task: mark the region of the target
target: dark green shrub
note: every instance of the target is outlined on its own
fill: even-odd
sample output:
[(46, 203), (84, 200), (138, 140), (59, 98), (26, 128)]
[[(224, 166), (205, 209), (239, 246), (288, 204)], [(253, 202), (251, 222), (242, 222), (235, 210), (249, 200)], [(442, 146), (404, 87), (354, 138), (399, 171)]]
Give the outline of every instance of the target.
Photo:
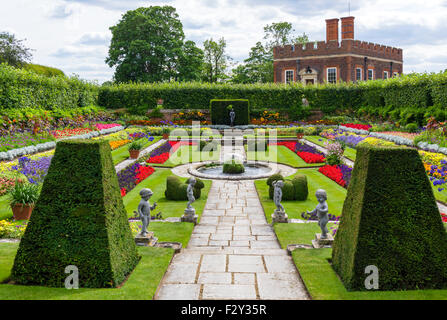
[(231, 122), (230, 119), (228, 107), (231, 105), (236, 115), (235, 115), (234, 125), (245, 125), (249, 124), (250, 120), (249, 111), (249, 100), (245, 99), (237, 99), (233, 100), (227, 99), (214, 99), (210, 101), (211, 120), (212, 124), (230, 125)]
[[(183, 184), (178, 177), (174, 176), (168, 176), (166, 181), (166, 185), (165, 196), (168, 200), (183, 201), (188, 200), (187, 196), (187, 192), (188, 180), (187, 180)], [(196, 179), (196, 183), (193, 190), (194, 196), (198, 200), (201, 196), (201, 191), (204, 187), (203, 181), (199, 179)]]
[(379, 290), (441, 289), (447, 287), (447, 235), (434, 196), (431, 185), (417, 150), (408, 148), (383, 148), (368, 146), (359, 146), (357, 150), (357, 157), (343, 208), (341, 222), (333, 244), (332, 261), (333, 266), (348, 290), (365, 290), (365, 267), (373, 265), (379, 269)]
[(17, 284), (62, 287), (67, 276), (64, 269), (70, 265), (75, 265), (79, 271), (79, 287), (92, 288), (115, 287), (121, 284), (137, 265), (139, 259), (121, 196), (117, 177), (113, 163), (109, 143), (104, 140), (68, 140), (58, 142), (57, 147), (40, 194), (29, 223), (16, 255), (11, 277)]
[(414, 133), (418, 131), (418, 124), (414, 123), (410, 123), (405, 126), (405, 129), (407, 132)]
[(308, 189), (307, 176), (303, 174), (297, 174), (292, 180), (292, 182), (294, 186), (294, 195), (295, 193), (294, 199), (300, 201), (304, 201), (307, 199), (308, 195)]
[(237, 161), (233, 160), (225, 163), (224, 162), (223, 169), (223, 173), (230, 174), (239, 174), (245, 172), (245, 168), (243, 164)]
[(63, 71), (59, 69), (41, 65), (33, 64), (26, 64), (23, 68), (27, 70), (35, 73), (49, 77), (58, 76), (65, 76), (65, 75)]
[(284, 180), (284, 186), (282, 189), (283, 197), (282, 195), (282, 200), (287, 201), (291, 201), (295, 200), (295, 190), (294, 185), (291, 180)]
[(269, 198), (272, 199), (273, 199), (273, 188), (272, 183), (275, 181), (280, 180), (284, 181), (284, 177), (280, 174), (274, 174), (268, 178), (266, 182), (269, 187)]

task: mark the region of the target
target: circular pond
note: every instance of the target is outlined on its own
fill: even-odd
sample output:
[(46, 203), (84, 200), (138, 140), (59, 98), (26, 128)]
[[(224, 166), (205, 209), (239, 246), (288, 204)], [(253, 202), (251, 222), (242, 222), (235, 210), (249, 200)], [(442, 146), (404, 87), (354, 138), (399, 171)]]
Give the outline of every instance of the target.
[(246, 172), (235, 174), (231, 174), (223, 173), (223, 163), (217, 163), (199, 164), (198, 166), (190, 167), (187, 171), (192, 175), (207, 179), (245, 180), (260, 179), (268, 177), (277, 172), (277, 168), (271, 165), (271, 164), (255, 162), (244, 162), (243, 164)]

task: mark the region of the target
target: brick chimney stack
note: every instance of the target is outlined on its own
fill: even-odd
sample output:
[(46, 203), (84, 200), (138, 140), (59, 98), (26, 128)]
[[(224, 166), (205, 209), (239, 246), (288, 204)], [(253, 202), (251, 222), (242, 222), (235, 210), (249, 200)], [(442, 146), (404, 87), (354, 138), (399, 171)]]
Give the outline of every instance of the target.
[(339, 29), (338, 25), (339, 19), (335, 18), (337, 19), (330, 19), (326, 20), (326, 30), (327, 38), (326, 42), (333, 41), (339, 41)]
[(355, 17), (351, 16), (347, 17), (345, 17), (341, 18), (342, 24), (342, 40), (354, 40), (354, 21)]

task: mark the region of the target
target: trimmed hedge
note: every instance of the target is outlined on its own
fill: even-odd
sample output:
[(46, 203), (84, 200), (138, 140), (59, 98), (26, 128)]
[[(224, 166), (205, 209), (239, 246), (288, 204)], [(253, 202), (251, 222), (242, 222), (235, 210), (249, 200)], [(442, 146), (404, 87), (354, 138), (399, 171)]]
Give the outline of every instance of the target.
[(307, 199), (308, 194), (307, 177), (304, 175), (299, 175), (295, 176), (292, 180), (285, 179), (281, 174), (275, 174), (267, 179), (267, 184), (269, 187), (269, 198), (273, 200), (274, 191), (273, 182), (279, 180), (284, 181), (284, 186), (282, 189), (283, 195), (281, 200), (288, 201), (292, 201), (294, 200), (303, 201)]
[(65, 76), (64, 72), (63, 71), (59, 69), (41, 65), (35, 64), (25, 64), (24, 69), (31, 71), (35, 73), (43, 75), (48, 77), (59, 76)]
[[(168, 176), (166, 182), (166, 186), (165, 195), (166, 199), (171, 200), (180, 201), (184, 201), (188, 200), (187, 194), (187, 190), (189, 179), (182, 183), (178, 177), (174, 176)], [(196, 183), (194, 186), (193, 193), (196, 200), (201, 197), (201, 191), (204, 187), (203, 181), (199, 179), (196, 179)]]
[(230, 174), (238, 174), (243, 173), (245, 172), (245, 168), (243, 164), (237, 161), (233, 160), (225, 163), (224, 162), (223, 169), (223, 173)]
[(79, 268), (79, 287), (90, 288), (118, 287), (138, 264), (139, 257), (127, 218), (127, 213), (124, 207), (108, 141), (100, 140), (68, 140), (59, 142), (43, 185), (42, 190), (16, 255), (11, 277), (17, 284), (30, 285), (40, 285), (54, 287), (63, 287), (66, 277), (65, 268), (71, 264)]
[(432, 188), (417, 150), (408, 148), (383, 148), (368, 146), (359, 146), (357, 150), (357, 157), (342, 212), (341, 222), (333, 245), (332, 260), (333, 266), (348, 290), (366, 290), (364, 282), (367, 276), (364, 269), (371, 264), (379, 269), (379, 290), (441, 289), (447, 287), (447, 235), (433, 193)]
[(17, 69), (2, 63), (0, 66), (0, 110), (7, 109), (12, 109), (33, 108), (50, 110), (55, 109), (69, 109), (96, 104), (98, 95), (98, 86), (79, 79), (75, 77), (68, 78), (64, 76), (47, 77), (24, 69)]
[(231, 105), (235, 113), (234, 125), (248, 125), (250, 121), (249, 100), (245, 99), (211, 99), (210, 104), (211, 120), (212, 124), (229, 125), (231, 124), (230, 116), (229, 114), (230, 112), (227, 108)]

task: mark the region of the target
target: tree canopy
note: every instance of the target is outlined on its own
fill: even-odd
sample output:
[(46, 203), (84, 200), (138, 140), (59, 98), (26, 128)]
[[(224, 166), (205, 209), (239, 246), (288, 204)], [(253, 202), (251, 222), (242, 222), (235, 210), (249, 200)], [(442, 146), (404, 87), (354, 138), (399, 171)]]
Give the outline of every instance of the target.
[(204, 67), (203, 80), (212, 83), (225, 80), (228, 78), (226, 71), (228, 67), (229, 60), (232, 59), (225, 53), (226, 43), (225, 39), (222, 37), (216, 43), (212, 38), (205, 41), (204, 44), (204, 57), (205, 55)]
[(203, 52), (191, 41), (184, 42), (184, 37), (183, 27), (175, 8), (168, 6), (153, 6), (146, 8), (140, 8), (126, 12), (117, 25), (111, 27), (112, 38), (106, 63), (111, 67), (115, 67), (115, 81), (120, 82), (134, 81), (139, 82), (159, 82), (175, 80), (179, 81), (188, 80), (199, 80), (199, 74), (195, 70), (201, 63)]
[(23, 43), (24, 40), (20, 40), (15, 37), (15, 35), (4, 32), (0, 32), (0, 63), (6, 63), (12, 66), (17, 67), (22, 67), (32, 58), (31, 49), (27, 48)]

